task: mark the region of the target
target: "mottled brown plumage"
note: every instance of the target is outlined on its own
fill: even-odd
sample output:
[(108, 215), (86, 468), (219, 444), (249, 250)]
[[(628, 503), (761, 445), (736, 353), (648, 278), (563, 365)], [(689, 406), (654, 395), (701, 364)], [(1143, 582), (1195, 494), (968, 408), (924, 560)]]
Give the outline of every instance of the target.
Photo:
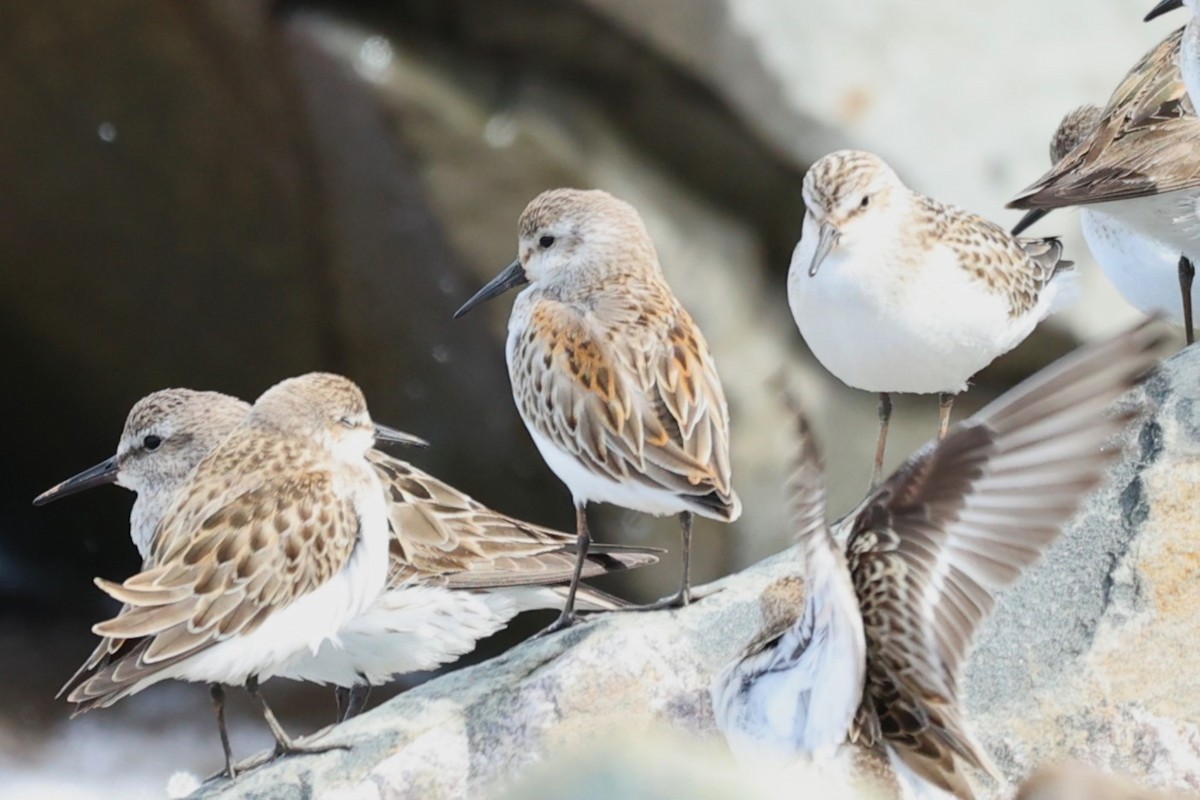
[[(728, 410), (715, 365), (702, 333), (665, 283), (652, 242), (635, 208), (605, 192), (558, 189), (542, 193), (528, 205), (518, 222), (518, 259), (457, 310), (457, 316), (515, 286), (530, 284), (517, 298), (510, 318), (506, 354), (516, 407), (545, 461), (573, 493), (581, 554), (590, 544), (584, 509), (588, 502), (608, 502), (655, 515), (680, 514), (684, 541), (684, 578), (673, 602), (688, 602), (688, 557), (692, 513), (728, 522), (738, 518), (741, 508), (730, 481)], [(570, 600), (555, 628), (571, 624)]]
[(1166, 38), (1139, 61), (1113, 93), (1090, 134), (1056, 162), (1051, 169), (1008, 204), (1013, 209), (1045, 209), (1133, 199), (1200, 187), (1200, 125), (1178, 66), (1182, 28)]
[(695, 500), (697, 513), (727, 519), (736, 516), (737, 504), (731, 489), (728, 450), (728, 414), (723, 392), (703, 334), (664, 282), (653, 246), (637, 212), (630, 205), (600, 191), (555, 190), (539, 196), (526, 208), (519, 223), (522, 239), (540, 238), (541, 233), (566, 226), (577, 235), (557, 235), (554, 247), (570, 250), (570, 265), (547, 271), (538, 283), (523, 295), (513, 313), (529, 315), (520, 335), (513, 337), (510, 366), (516, 403), (525, 422), (578, 460), (588, 470), (617, 481), (632, 480)]
[(863, 702), (851, 736), (867, 744), (886, 742), (915, 775), (962, 799), (974, 796), (955, 760), (959, 759), (1000, 779), (982, 747), (975, 742), (962, 717), (960, 693), (961, 672), (978, 628), (992, 611), (996, 592), (1014, 582), (1054, 541), (1089, 491), (1101, 482), (1106, 465), (1120, 454), (1120, 447), (1101, 449), (1137, 412), (1132, 406), (1109, 414), (1112, 402), (1143, 378), (1163, 340), (1145, 324), (1130, 333), (1070, 355), (1030, 379), (951, 431), (937, 447), (927, 446), (895, 472), (852, 521), (846, 552), (865, 626), (867, 675)]
[[(457, 589), (484, 589), (562, 584), (570, 580), (575, 562), (575, 535), (521, 521), (491, 509), (429, 474), (377, 450), (368, 455), (384, 486), (393, 534), (390, 547), (389, 590), (411, 585), (434, 585)], [(613, 546), (596, 548), (589, 556), (582, 577), (589, 578), (611, 571), (648, 565), (658, 560), (657, 552), (647, 548)], [(588, 598), (593, 590), (581, 586), (581, 597)]]
[[(526, 523), (490, 509), (434, 477), (376, 449), (366, 455), (383, 486), (391, 529), (388, 589), (432, 585), (458, 589), (488, 589), (504, 587), (552, 585), (570, 580), (575, 560), (574, 535)], [(270, 491), (269, 486), (239, 499), (239, 508), (223, 507), (186, 540), (170, 538), (182, 529), (171, 528), (133, 580), (141, 593), (134, 597), (124, 585), (100, 580), (103, 589), (119, 600), (145, 601), (151, 586), (164, 601), (183, 593), (162, 586), (163, 569), (154, 566), (161, 559), (191, 561), (210, 554), (224, 554), (228, 563), (245, 550), (267, 550), (263, 537), (277, 535), (285, 517), (271, 508), (281, 501), (260, 502)], [(167, 390), (136, 404), (137, 431), (170, 428), (176, 441), (219, 443), (236, 428), (250, 406), (218, 393), (189, 392), (187, 406), (178, 402), (146, 402), (157, 396), (189, 390)], [(165, 505), (156, 495), (172, 496), (207, 453), (207, 449), (186, 448), (166, 449), (156, 456), (169, 462), (165, 473), (174, 479), (145, 489), (138, 496)], [(648, 549), (615, 547), (590, 554), (583, 577), (655, 563), (657, 555)], [(124, 637), (106, 635), (63, 691), (70, 691), (104, 664), (130, 650)], [(203, 529), (244, 515), (241, 542), (223, 545), (201, 534)], [(294, 443), (266, 443), (260, 445), (262, 461), (301, 463)], [(580, 597), (588, 607), (612, 608), (612, 599), (583, 586)], [(210, 595), (231, 563), (214, 566), (208, 588)], [(302, 544), (312, 539), (315, 530), (308, 524), (293, 541)], [(144, 612), (126, 606), (117, 619)], [(282, 490), (283, 495), (299, 491), (301, 480)], [(315, 512), (315, 523), (325, 525), (331, 518)], [(316, 569), (327, 575), (330, 566), (326, 557)], [(282, 551), (294, 559), (299, 554), (294, 547)], [(206, 596), (197, 601), (207, 603), (213, 598)], [(231, 603), (230, 596), (215, 602)], [(282, 576), (295, 565), (285, 565)], [(77, 711), (94, 707), (84, 703)], [(206, 404), (213, 413), (202, 414)]]
[[(382, 491), (363, 456), (375, 433), (359, 389), (343, 377), (317, 373), (283, 382), (265, 393), (235, 430), (201, 461), (182, 490), (177, 492), (158, 527), (145, 569), (120, 584), (98, 579), (98, 586), (126, 605), (117, 616), (92, 628), (105, 639), (64, 689), (81, 710), (108, 705), (164, 676), (213, 682), (242, 682), (177, 673), (172, 669), (223, 643), (252, 636), (267, 620), (341, 575), (364, 540), (378, 538), (379, 552), (361, 593), (379, 595), (386, 571), (386, 529), (382, 524)], [(364, 531), (360, 507), (364, 489), (377, 502), (381, 521), (377, 531)], [(272, 673), (272, 663), (257, 668), (230, 667), (243, 676)], [(361, 440), (361, 455), (353, 453)]]
[(1073, 267), (1073, 262), (1063, 259), (1063, 247), (1059, 238), (1016, 238), (1000, 226), (978, 215), (924, 196), (918, 196), (918, 213), (913, 214), (912, 223), (906, 231), (908, 240), (913, 248), (926, 247), (935, 242), (951, 247), (958, 257), (960, 266), (989, 290), (1004, 297), (1008, 306), (1010, 318), (1016, 319), (1032, 311), (1037, 305), (1044, 289), (1058, 274)]
[(1050, 148), (1051, 164), (1056, 163), (1064, 158), (1096, 129), (1103, 117), (1103, 109), (1093, 104), (1084, 104), (1065, 114), (1051, 140)]
[[(822, 518), (824, 500), (819, 458), (801, 418), (802, 458), (793, 495), (811, 506), (797, 514), (806, 563), (805, 608), (797, 621), (783, 632), (765, 632), (761, 643), (721, 673), (712, 690), (717, 721), (736, 751), (761, 755), (763, 750), (817, 757), (848, 739), (886, 749), (902, 782), (922, 797), (928, 785), (964, 800), (974, 797), (963, 762), (1003, 780), (965, 723), (960, 678), (977, 631), (994, 607), (996, 592), (1015, 582), (1055, 539), (1120, 451), (1124, 441), (1114, 442), (1139, 409), (1129, 402), (1114, 413), (1113, 402), (1145, 377), (1164, 341), (1148, 324), (1110, 340), (1078, 350), (1030, 378), (911, 457), (835, 528), (846, 531), (845, 563), (834, 557)], [(862, 633), (855, 638), (851, 619), (861, 619)], [(845, 580), (853, 583), (853, 593), (836, 590)]]

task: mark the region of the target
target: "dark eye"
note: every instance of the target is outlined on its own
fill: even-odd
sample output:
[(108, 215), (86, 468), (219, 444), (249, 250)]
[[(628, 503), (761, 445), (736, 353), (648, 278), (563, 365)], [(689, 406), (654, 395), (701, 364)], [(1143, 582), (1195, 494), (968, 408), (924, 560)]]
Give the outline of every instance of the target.
[(151, 451), (156, 450), (161, 445), (162, 440), (159, 436), (153, 435), (147, 435), (143, 441), (143, 445), (146, 450)]
[(551, 247), (555, 242), (555, 237), (550, 235), (544, 235), (539, 240), (539, 244), (542, 249), (547, 249)]
[(860, 204), (860, 208), (864, 208), (868, 207), (869, 203), (869, 196), (863, 196)]

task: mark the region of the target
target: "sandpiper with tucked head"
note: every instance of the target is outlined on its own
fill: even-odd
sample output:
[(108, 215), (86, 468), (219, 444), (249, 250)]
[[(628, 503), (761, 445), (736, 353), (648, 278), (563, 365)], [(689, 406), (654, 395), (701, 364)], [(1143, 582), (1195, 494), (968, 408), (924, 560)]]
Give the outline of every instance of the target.
[[(524, 522), (492, 510), (444, 482), (394, 457), (375, 451), (367, 455), (384, 487), (392, 533), (387, 590), (366, 611), (350, 620), (340, 629), (337, 642), (325, 641), (317, 652), (304, 651), (278, 673), (282, 677), (339, 687), (339, 720), (353, 716), (364, 704), (371, 686), (383, 684), (402, 674), (435, 669), (473, 650), (478, 642), (504, 628), (519, 612), (563, 608), (576, 562), (576, 536)], [(582, 567), (582, 578), (656, 563), (657, 551), (637, 547), (603, 546), (589, 551)], [(606, 611), (626, 607), (625, 602), (585, 585), (578, 586), (576, 602), (583, 611)]]
[[(92, 628), (104, 641), (64, 688), (79, 712), (106, 706), (162, 680), (175, 679), (213, 684), (242, 684), (258, 702), (276, 740), (278, 753), (303, 752), (284, 732), (258, 690), (259, 682), (280, 672), (299, 652), (316, 650), (381, 595), (388, 572), (389, 522), (382, 484), (365, 456), (377, 438), (411, 443), (420, 441), (372, 422), (359, 387), (341, 376), (314, 373), (281, 382), (264, 393), (235, 428), (204, 457), (170, 500), (151, 542), (145, 570), (119, 584), (98, 578), (97, 585), (125, 605), (117, 616)], [(234, 772), (219, 692), (215, 693), (227, 771)]]
[[(457, 310), (456, 317), (509, 289), (528, 283), (515, 301), (508, 325), (506, 356), (516, 407), (543, 459), (570, 490), (576, 507), (580, 569), (591, 542), (585, 512), (588, 502), (605, 502), (656, 515), (680, 515), (683, 539), (683, 574), (679, 592), (659, 605), (686, 604), (689, 599), (689, 554), (693, 513), (727, 522), (737, 519), (742, 508), (730, 482), (728, 411), (720, 380), (702, 333), (665, 283), (653, 244), (635, 208), (605, 192), (560, 189), (543, 192), (526, 207), (519, 220), (518, 259)], [(569, 598), (553, 630), (571, 624), (573, 598)]]
[[(1078, 208), (1082, 232), (1091, 252), (1109, 280), (1130, 304), (1149, 316), (1160, 316), (1180, 327), (1185, 327), (1184, 308), (1180, 301), (1179, 253), (1166, 244), (1146, 236), (1100, 206), (1085, 205)], [(1101, 119), (1102, 109), (1094, 105), (1077, 108), (1065, 116), (1051, 140), (1051, 163), (1058, 163), (1089, 136)], [(1200, 303), (1200, 285), (1193, 284), (1190, 289), (1192, 305)]]
[(911, 191), (882, 159), (870, 152), (837, 151), (815, 162), (802, 183), (806, 211), (801, 239), (794, 252), (788, 277), (788, 298), (795, 321), (809, 348), (826, 369), (848, 386), (880, 394), (880, 423), (871, 486), (880, 482), (893, 392), (941, 395), (939, 437), (947, 430), (954, 396), (964, 390), (971, 376), (1020, 343), (1064, 299), (1063, 285), (1072, 275), (1058, 239), (1015, 239), (990, 221)]
[(1189, 345), (1193, 340), (1192, 286), (1195, 260), (1200, 257), (1200, 122), (1181, 75), (1178, 61), (1184, 30), (1176, 31), (1140, 59), (1114, 91), (1094, 127), (1045, 174), (1007, 205), (1029, 211), (1013, 230), (1018, 233), (1055, 208), (1085, 206), (1108, 215), (1148, 239), (1171, 249), (1175, 253), (1184, 327)]
[(712, 689), (716, 720), (738, 755), (767, 749), (782, 757), (831, 755), (846, 739), (884, 748), (899, 778), (917, 796), (974, 797), (959, 761), (1002, 778), (965, 724), (960, 689), (964, 664), (979, 626), (993, 610), (996, 593), (1013, 582), (1046, 551), (1121, 450), (1105, 446), (1138, 411), (1130, 405), (1113, 414), (1112, 403), (1143, 379), (1163, 342), (1150, 323), (1067, 356), (1030, 378), (911, 457), (837, 528), (848, 532), (843, 556), (825, 522), (822, 468), (807, 425), (800, 416), (801, 454), (795, 485), (806, 576), (804, 609), (794, 626), (771, 632), (718, 675)]

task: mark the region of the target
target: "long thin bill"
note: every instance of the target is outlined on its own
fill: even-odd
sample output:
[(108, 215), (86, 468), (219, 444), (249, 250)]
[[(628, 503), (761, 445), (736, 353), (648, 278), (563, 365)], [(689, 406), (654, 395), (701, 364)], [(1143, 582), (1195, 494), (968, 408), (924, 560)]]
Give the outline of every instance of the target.
[(520, 262), (517, 258), (498, 275), (483, 287), (454, 313), (453, 318), (458, 319), (477, 306), (504, 293), (512, 288), (528, 283), (528, 279)]
[(429, 446), (429, 442), (419, 437), (383, 425), (375, 424), (375, 438), (378, 443), (394, 443), (409, 446), (420, 447), (424, 448)]
[(1163, 0), (1156, 5), (1152, 9), (1144, 18), (1144, 22), (1148, 22), (1164, 14), (1183, 6), (1182, 0)]
[(1011, 236), (1018, 236), (1049, 213), (1050, 209), (1045, 209), (1039, 208), (1028, 211), (1018, 222), (1011, 231)]
[(114, 456), (60, 483), (44, 492), (33, 501), (34, 506), (41, 506), (61, 498), (98, 486), (114, 483), (117, 479), (118, 469), (117, 457)]

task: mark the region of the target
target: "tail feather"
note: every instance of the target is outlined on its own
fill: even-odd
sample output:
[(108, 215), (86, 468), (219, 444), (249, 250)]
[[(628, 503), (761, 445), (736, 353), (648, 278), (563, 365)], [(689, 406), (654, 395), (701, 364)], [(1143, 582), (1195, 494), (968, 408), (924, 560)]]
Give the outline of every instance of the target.
[[(458, 589), (481, 589), (526, 586), (549, 586), (568, 582), (575, 571), (576, 552), (573, 544), (556, 551), (523, 557), (506, 559), (477, 570), (469, 570), (444, 576), (443, 585)], [(600, 552), (589, 552), (580, 577), (586, 579), (613, 572), (634, 569), (656, 563), (663, 551), (650, 548), (609, 545), (598, 548)]]
[(1039, 294), (1047, 299), (1042, 305), (1041, 318), (1053, 313), (1057, 313), (1073, 306), (1081, 297), (1081, 288), (1078, 281), (1078, 273), (1074, 268), (1074, 262), (1063, 258), (1064, 247), (1061, 241), (1055, 237), (1027, 238), (1017, 239), (1018, 244), (1029, 258), (1039, 267), (1039, 280), (1041, 287)]

